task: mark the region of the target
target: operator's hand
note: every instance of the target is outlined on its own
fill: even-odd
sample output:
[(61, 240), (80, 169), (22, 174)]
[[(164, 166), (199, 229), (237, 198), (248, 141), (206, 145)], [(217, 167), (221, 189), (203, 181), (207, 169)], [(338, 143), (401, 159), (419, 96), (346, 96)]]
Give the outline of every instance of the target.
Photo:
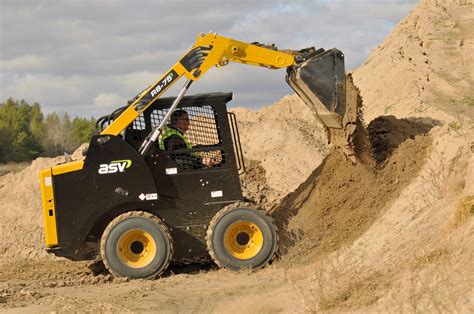
[(214, 158), (208, 157), (203, 157), (202, 160), (202, 164), (208, 167), (211, 167), (215, 165), (215, 163), (216, 163)]

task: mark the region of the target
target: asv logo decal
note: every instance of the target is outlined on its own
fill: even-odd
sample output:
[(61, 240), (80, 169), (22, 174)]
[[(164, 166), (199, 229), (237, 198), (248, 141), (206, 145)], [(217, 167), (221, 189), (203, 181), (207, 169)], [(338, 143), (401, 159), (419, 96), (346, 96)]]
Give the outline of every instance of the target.
[(119, 172), (123, 172), (130, 167), (132, 163), (131, 160), (115, 160), (117, 161), (112, 161), (108, 164), (100, 164), (98, 172), (100, 174), (110, 174)]

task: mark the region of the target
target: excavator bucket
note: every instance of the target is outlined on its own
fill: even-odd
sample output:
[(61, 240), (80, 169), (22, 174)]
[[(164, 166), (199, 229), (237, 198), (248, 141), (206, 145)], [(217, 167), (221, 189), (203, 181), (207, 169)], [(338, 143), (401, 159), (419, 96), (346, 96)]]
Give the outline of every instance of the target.
[(331, 128), (342, 128), (342, 118), (345, 112), (345, 79), (344, 56), (338, 49), (332, 49), (319, 53), (303, 62), (288, 68), (286, 79), (288, 83), (309, 107), (324, 126)]
[(353, 149), (353, 138), (356, 130), (360, 100), (358, 89), (354, 86), (351, 75), (345, 75), (344, 58), (343, 53), (337, 49), (331, 49), (326, 51), (320, 49), (307, 59), (302, 62), (287, 68), (287, 72), (286, 81), (306, 104), (312, 111), (315, 116), (327, 130), (329, 142), (339, 147), (343, 148), (344, 152), (352, 159), (354, 154)]

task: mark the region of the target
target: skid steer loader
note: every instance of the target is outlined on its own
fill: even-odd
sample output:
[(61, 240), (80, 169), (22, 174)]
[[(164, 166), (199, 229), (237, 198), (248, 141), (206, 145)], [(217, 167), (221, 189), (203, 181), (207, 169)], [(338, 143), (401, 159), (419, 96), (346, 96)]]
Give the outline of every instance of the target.
[[(227, 104), (232, 98), (232, 93), (213, 93), (185, 96), (189, 86), (214, 66), (221, 67), (233, 62), (276, 69), (287, 68), (286, 80), (314, 113), (328, 131), (329, 138), (338, 132), (346, 141), (339, 146), (351, 156), (351, 139), (354, 135), (357, 111), (353, 96), (346, 98), (346, 89), (354, 89), (351, 79), (345, 75), (343, 54), (337, 49), (326, 50), (311, 48), (300, 50), (278, 50), (274, 45), (250, 44), (210, 33), (199, 35), (193, 47), (159, 79), (129, 102), (129, 104), (97, 120), (99, 133), (92, 137), (84, 160), (68, 162), (41, 171), (40, 176), (47, 252), (73, 260), (101, 258), (109, 271), (114, 275), (132, 278), (155, 278), (164, 272), (171, 261), (190, 262), (211, 257), (217, 265), (233, 270), (262, 268), (272, 260), (278, 247), (276, 228), (271, 218), (264, 212), (247, 203), (242, 195), (239, 174), (245, 170), (235, 115), (227, 111)], [(170, 148), (163, 144), (178, 113), (182, 117), (188, 131), (175, 128), (170, 132), (180, 137), (187, 147)], [(187, 80), (177, 97), (161, 98), (164, 92), (183, 75)]]

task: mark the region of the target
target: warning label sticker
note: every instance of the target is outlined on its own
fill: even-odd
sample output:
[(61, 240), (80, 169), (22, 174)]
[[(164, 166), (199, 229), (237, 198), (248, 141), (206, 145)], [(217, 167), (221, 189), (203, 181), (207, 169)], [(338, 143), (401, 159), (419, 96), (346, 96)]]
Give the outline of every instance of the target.
[(177, 174), (178, 173), (177, 168), (166, 168), (166, 174), (169, 175)]
[(147, 201), (148, 200), (157, 200), (158, 198), (158, 197), (157, 193), (149, 193), (145, 195)]
[(211, 196), (212, 198), (221, 197), (223, 196), (223, 194), (222, 190), (218, 190), (220, 191), (211, 191)]

